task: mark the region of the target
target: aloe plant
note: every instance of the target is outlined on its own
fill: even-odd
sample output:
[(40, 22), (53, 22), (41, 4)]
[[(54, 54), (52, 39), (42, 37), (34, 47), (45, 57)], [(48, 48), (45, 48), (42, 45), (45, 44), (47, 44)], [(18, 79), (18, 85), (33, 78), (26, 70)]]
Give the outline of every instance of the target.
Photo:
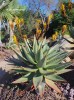
[[(25, 45), (20, 47), (20, 54), (13, 48), (12, 48), (14, 52), (15, 52), (19, 59), (20, 60), (24, 62), (24, 66), (22, 66), (18, 68), (14, 68), (15, 71), (18, 75), (19, 73), (23, 76), (13, 82), (14, 84), (27, 82), (27, 80), (30, 84), (31, 86), (33, 83), (35, 90), (38, 90), (40, 95), (42, 95), (44, 92), (45, 85), (48, 85), (55, 90), (60, 93), (61, 93), (61, 91), (55, 83), (59, 81), (63, 82), (66, 80), (59, 76), (59, 75), (64, 73), (67, 72), (71, 71), (73, 69), (65, 69), (72, 64), (71, 62), (63, 63), (61, 62), (69, 55), (68, 53), (61, 50), (59, 52), (59, 45), (57, 44), (52, 47), (49, 47), (47, 42), (46, 39), (42, 40), (43, 41), (36, 40), (36, 39), (34, 36), (34, 40), (35, 41), (31, 42), (28, 40), (25, 41)], [(25, 68), (25, 63), (28, 66), (26, 67)]]

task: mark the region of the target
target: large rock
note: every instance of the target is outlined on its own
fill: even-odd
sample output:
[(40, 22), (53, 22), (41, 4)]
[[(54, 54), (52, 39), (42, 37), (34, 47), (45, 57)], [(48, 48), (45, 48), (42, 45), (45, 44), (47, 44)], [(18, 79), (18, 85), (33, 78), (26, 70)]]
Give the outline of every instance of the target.
[[(66, 48), (67, 51), (70, 52), (74, 51), (74, 49), (70, 49), (73, 48), (74, 48), (74, 43), (73, 45), (74, 42), (74, 38), (73, 40), (69, 35), (64, 35), (64, 38), (68, 39), (67, 40), (63, 39), (62, 42), (62, 44), (60, 44), (64, 47), (62, 48)], [(72, 44), (67, 41), (68, 40), (72, 42), (73, 42)]]

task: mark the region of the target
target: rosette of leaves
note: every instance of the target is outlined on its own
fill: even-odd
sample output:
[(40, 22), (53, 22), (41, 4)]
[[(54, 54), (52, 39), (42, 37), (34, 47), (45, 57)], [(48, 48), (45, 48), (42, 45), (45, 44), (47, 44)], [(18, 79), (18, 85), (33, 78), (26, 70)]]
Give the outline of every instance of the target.
[[(14, 84), (21, 83), (29, 82), (30, 84), (28, 85), (34, 85), (35, 90), (38, 90), (40, 95), (42, 95), (44, 92), (45, 85), (48, 85), (59, 93), (61, 93), (60, 89), (58, 87), (55, 83), (59, 81), (63, 82), (65, 81), (61, 76), (60, 78), (60, 74), (64, 74), (63, 73), (71, 71), (73, 69), (65, 69), (72, 64), (71, 62), (63, 63), (61, 62), (69, 55), (68, 53), (61, 50), (59, 50), (59, 45), (57, 44), (52, 47), (49, 47), (47, 42), (46, 39), (42, 40), (43, 41), (37, 40), (36, 41), (36, 37), (34, 37), (34, 41), (31, 42), (28, 40), (25, 41), (25, 46), (20, 47), (20, 54), (13, 48), (12, 48), (14, 52), (15, 52), (18, 57), (19, 60), (23, 61), (24, 65), (24, 66), (20, 65), (22, 66), (18, 68), (14, 68), (15, 71), (18, 75), (20, 72), (21, 76), (21, 77), (13, 82)], [(25, 67), (25, 63), (28, 66), (26, 67)]]

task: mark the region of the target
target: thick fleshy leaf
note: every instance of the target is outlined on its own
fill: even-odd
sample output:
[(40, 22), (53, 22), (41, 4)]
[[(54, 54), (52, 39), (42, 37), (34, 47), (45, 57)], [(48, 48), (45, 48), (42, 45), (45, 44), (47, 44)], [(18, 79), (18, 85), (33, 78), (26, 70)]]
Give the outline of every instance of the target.
[(27, 42), (27, 40), (25, 40), (25, 45), (28, 52), (30, 52), (30, 48)]
[(39, 51), (38, 49), (37, 54), (35, 54), (35, 59), (38, 64), (39, 60), (40, 54), (40, 49)]
[(43, 45), (47, 44), (46, 37), (45, 37), (42, 43), (42, 45)]
[(65, 53), (61, 54), (60, 52), (58, 53), (54, 56), (55, 57), (49, 58), (48, 62), (49, 62), (62, 58), (63, 59), (67, 57), (68, 53)]
[(18, 79), (11, 83), (17, 84), (18, 83), (23, 83), (28, 81), (28, 78), (27, 78), (24, 76)]
[(56, 92), (61, 93), (63, 93), (61, 91), (53, 81), (45, 78), (45, 80), (46, 84), (56, 91)]
[(42, 60), (43, 58), (43, 51), (41, 47), (40, 50), (40, 55), (39, 60)]
[(49, 54), (51, 54), (58, 50), (59, 50), (59, 44), (58, 44), (54, 46), (50, 48), (50, 49), (48, 53)]
[(39, 69), (35, 69), (27, 67), (23, 67), (21, 68), (13, 68), (13, 70), (21, 70), (31, 72), (35, 72)]
[(43, 58), (43, 59), (38, 62), (37, 67), (41, 68), (39, 67), (45, 67), (46, 65), (46, 57)]
[[(28, 50), (30, 51), (27, 51), (32, 58), (35, 59), (35, 55), (32, 51), (32, 49)], [(24, 57), (28, 60), (26, 56), (25, 51), (25, 49), (27, 48), (23, 47), (22, 48), (24, 55)]]
[(27, 60), (26, 56), (25, 55), (23, 47), (20, 49), (20, 50), (23, 57)]
[(39, 85), (42, 81), (43, 80), (43, 76), (41, 75), (36, 74), (33, 78), (33, 82), (35, 89), (37, 89)]
[(49, 53), (50, 49), (48, 52), (47, 58), (49, 61), (49, 58), (51, 58), (57, 55), (57, 53), (60, 53), (56, 50), (55, 49), (53, 53)]
[(72, 62), (68, 62), (66, 63), (62, 63), (56, 66), (56, 68), (54, 69), (58, 70), (56, 71), (64, 69), (72, 65)]
[(53, 74), (54, 75), (46, 75), (45, 78), (53, 81), (65, 81), (63, 78), (57, 75)]
[(63, 74), (74, 70), (72, 69), (63, 69), (59, 71), (55, 74)]
[(42, 45), (43, 41), (38, 41), (38, 49), (42, 48)]
[(42, 97), (44, 93), (45, 87), (45, 83), (41, 82), (43, 83), (39, 84), (38, 88), (39, 92), (39, 95)]
[(27, 59), (30, 63), (35, 64), (36, 64), (36, 63), (29, 53), (29, 51), (28, 53), (24, 47), (24, 52)]
[[(51, 61), (50, 60), (58, 58), (58, 57), (64, 53), (66, 52), (59, 51), (61, 52), (56, 52), (55, 50), (53, 54), (51, 54), (47, 55), (47, 62)], [(64, 54), (64, 55), (65, 55), (66, 54)]]
[(40, 73), (44, 75), (52, 74), (56, 71), (52, 70), (44, 70), (43, 68), (39, 68)]
[[(51, 60), (52, 59), (48, 60), (50, 61), (48, 62), (46, 67), (47, 67), (59, 64), (68, 56), (63, 54), (59, 56), (55, 59), (55, 58)], [(52, 64), (52, 62), (53, 62), (53, 63)]]
[(48, 44), (45, 44), (43, 47), (43, 53), (47, 52), (48, 54), (48, 51), (47, 51), (49, 47), (48, 48)]
[(36, 61), (38, 62), (43, 59), (43, 52), (42, 48), (40, 48), (37, 53), (36, 56)]
[(19, 59), (20, 60), (25, 63), (27, 64), (27, 59), (25, 58), (21, 55), (13, 48), (11, 46), (11, 48), (15, 53)]
[(18, 83), (23, 83), (29, 81), (31, 81), (32, 80), (34, 75), (36, 74), (34, 73), (27, 73), (27, 74), (18, 79), (11, 83), (17, 84)]
[(38, 49), (37, 41), (35, 35), (34, 37), (33, 47), (33, 51), (35, 55), (36, 54)]
[(13, 69), (11, 70), (15, 70), (15, 71), (18, 75), (19, 73), (22, 74), (26, 74), (27, 72), (21, 68), (16, 68), (18, 69)]
[(55, 69), (56, 71), (67, 68), (68, 67), (73, 63), (69, 62), (66, 62), (68, 63), (64, 63), (56, 64), (55, 62), (55, 65), (49, 65), (48, 67), (46, 66), (47, 69)]

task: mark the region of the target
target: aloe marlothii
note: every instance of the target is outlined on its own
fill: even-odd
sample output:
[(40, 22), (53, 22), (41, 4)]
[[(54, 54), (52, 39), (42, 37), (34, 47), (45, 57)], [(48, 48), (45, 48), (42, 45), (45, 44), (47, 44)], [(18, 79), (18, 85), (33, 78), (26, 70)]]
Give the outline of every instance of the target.
[(33, 84), (36, 90), (39, 90), (40, 95), (42, 95), (44, 91), (45, 85), (48, 85), (55, 90), (60, 93), (62, 92), (60, 90), (55, 83), (59, 81), (66, 81), (61, 77), (59, 75), (72, 70), (73, 69), (65, 69), (72, 64), (71, 62), (63, 63), (62, 62), (68, 55), (69, 54), (61, 50), (59, 52), (59, 46), (58, 44), (52, 47), (49, 47), (47, 41), (46, 43), (46, 39), (45, 39), (42, 41), (37, 41), (35, 37), (34, 38), (33, 44), (32, 42), (31, 44), (29, 40), (25, 41), (25, 46), (22, 46), (20, 49), (21, 54), (17, 53), (15, 49), (12, 48), (13, 50), (16, 54), (20, 60), (24, 62), (24, 64), (26, 64), (29, 66), (25, 67), (23, 66), (19, 68), (16, 68), (14, 69), (16, 73), (20, 73), (22, 76), (22, 77), (18, 79), (13, 82), (14, 84), (27, 82), (28, 81)]

